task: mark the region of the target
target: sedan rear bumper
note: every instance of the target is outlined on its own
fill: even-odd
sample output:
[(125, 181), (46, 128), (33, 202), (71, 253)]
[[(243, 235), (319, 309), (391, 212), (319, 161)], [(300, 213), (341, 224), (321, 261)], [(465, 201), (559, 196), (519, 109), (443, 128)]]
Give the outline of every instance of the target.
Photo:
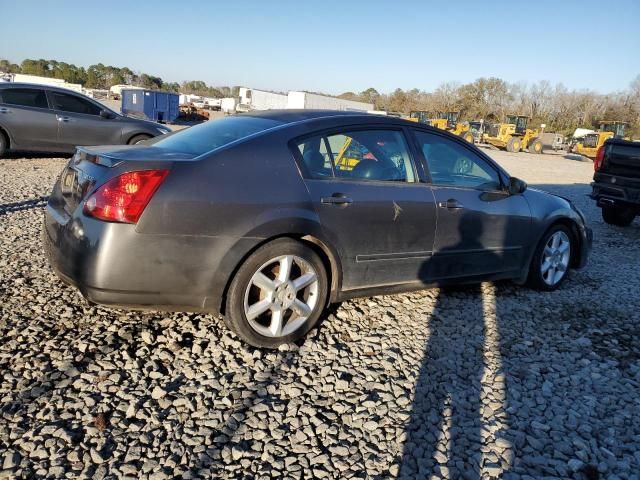
[(135, 225), (103, 222), (80, 214), (72, 216), (50, 204), (46, 208), (44, 223), (43, 243), (46, 254), (53, 269), (64, 282), (78, 288), (84, 297), (91, 302), (130, 309), (151, 309), (177, 311), (219, 311), (227, 276), (221, 262), (239, 240), (225, 237), (198, 237), (145, 234), (137, 233)]

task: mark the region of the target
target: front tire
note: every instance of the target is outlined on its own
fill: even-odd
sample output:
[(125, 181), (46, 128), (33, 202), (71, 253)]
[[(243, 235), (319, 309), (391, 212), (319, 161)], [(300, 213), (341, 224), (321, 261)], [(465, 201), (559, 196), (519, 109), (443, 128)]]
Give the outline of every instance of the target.
[(276, 348), (282, 344), (300, 340), (315, 326), (326, 305), (328, 293), (328, 284), (327, 275), (323, 262), (316, 252), (299, 241), (282, 237), (259, 248), (245, 260), (233, 278), (226, 297), (225, 320), (229, 328), (247, 343), (255, 347)]
[(460, 134), (460, 135), (463, 139), (469, 143), (473, 144), (474, 142), (474, 138), (473, 133), (469, 130), (467, 131)]
[(528, 151), (529, 153), (538, 154), (542, 154), (543, 152), (543, 144), (541, 140), (537, 138), (535, 139), (529, 143), (528, 147)]
[(533, 288), (538, 290), (549, 291), (557, 289), (566, 278), (570, 266), (571, 254), (577, 247), (574, 236), (570, 229), (564, 225), (555, 225), (547, 231), (536, 248), (530, 267), (528, 280), (528, 284)]
[(518, 137), (512, 137), (508, 140), (506, 148), (508, 152), (517, 153), (520, 151), (522, 143), (521, 144), (521, 139)]
[(634, 210), (630, 208), (610, 207), (602, 208), (602, 216), (604, 221), (608, 224), (612, 225), (625, 227), (631, 224), (635, 218), (636, 214)]

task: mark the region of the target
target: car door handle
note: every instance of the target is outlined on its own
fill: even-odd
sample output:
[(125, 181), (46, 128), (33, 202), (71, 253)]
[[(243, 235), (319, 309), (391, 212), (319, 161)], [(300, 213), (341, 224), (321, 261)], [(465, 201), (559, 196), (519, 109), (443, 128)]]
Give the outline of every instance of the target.
[(321, 197), (321, 204), (336, 205), (348, 205), (353, 203), (353, 200), (351, 198), (347, 197), (343, 194), (336, 193), (329, 197)]
[(462, 204), (456, 200), (454, 199), (450, 199), (445, 202), (438, 202), (438, 204), (437, 204), (439, 208), (445, 208), (453, 210), (456, 210), (464, 208)]
[(68, 122), (72, 121), (71, 117), (65, 116), (57, 116), (57, 120), (60, 122)]

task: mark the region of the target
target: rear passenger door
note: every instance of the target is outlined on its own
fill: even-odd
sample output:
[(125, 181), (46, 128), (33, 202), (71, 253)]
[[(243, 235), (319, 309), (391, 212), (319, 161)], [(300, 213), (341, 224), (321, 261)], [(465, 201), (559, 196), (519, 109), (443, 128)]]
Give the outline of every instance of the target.
[(435, 230), (435, 209), (434, 198), (430, 188), (420, 181), (402, 129), (371, 128), (347, 128), (310, 136), (296, 141), (293, 148), (304, 172), (306, 184), (326, 235), (339, 251), (343, 270), (342, 286), (345, 290), (424, 281), (425, 264), (432, 253)]
[(58, 142), (71, 150), (77, 145), (86, 145), (120, 144), (122, 140), (122, 124), (117, 118), (111, 119), (104, 118), (100, 116), (102, 108), (98, 105), (86, 99), (74, 94), (55, 91), (49, 91), (48, 94), (58, 122)]
[(44, 89), (24, 87), (9, 87), (0, 89), (0, 125), (9, 133), (12, 149), (51, 151), (56, 151), (60, 148), (57, 143), (57, 122), (54, 112), (49, 107)]

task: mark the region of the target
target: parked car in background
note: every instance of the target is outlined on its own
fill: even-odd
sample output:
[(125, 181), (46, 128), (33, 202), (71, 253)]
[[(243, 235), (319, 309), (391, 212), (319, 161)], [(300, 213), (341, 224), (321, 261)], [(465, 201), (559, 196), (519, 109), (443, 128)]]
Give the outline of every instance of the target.
[(584, 266), (591, 243), (591, 232), (579, 210), (568, 200), (527, 187), (523, 181), (511, 176), (475, 146), (443, 130), (393, 117), (341, 111), (287, 110), (254, 112), (207, 122), (141, 146), (79, 148), (54, 186), (46, 210), (45, 243), (50, 263), (62, 279), (78, 288), (88, 300), (108, 305), (222, 312), (228, 326), (249, 344), (268, 348), (299, 339), (315, 326), (327, 304), (354, 297), (421, 289), (431, 285), (510, 279), (544, 290), (557, 289), (570, 269)]
[(65, 89), (42, 85), (18, 83), (0, 83), (0, 157), (8, 150), (39, 151), (67, 153), (73, 153), (76, 146), (89, 145), (103, 145), (134, 144), (162, 134), (172, 132), (169, 128), (156, 123), (127, 117), (114, 112), (98, 102), (81, 94)]
[(602, 212), (602, 217), (606, 223), (619, 226), (629, 226), (640, 212), (640, 143), (618, 139), (610, 138), (598, 149), (594, 164), (595, 173), (593, 178), (591, 198), (595, 199)]

